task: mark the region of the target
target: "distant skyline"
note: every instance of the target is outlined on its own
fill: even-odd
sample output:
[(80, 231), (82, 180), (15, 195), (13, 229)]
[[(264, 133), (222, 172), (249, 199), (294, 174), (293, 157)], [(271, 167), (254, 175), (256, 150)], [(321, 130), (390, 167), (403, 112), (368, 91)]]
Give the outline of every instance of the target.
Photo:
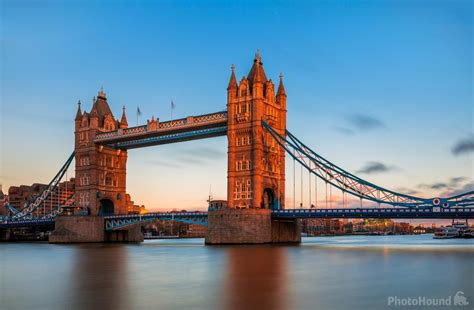
[[(409, 194), (427, 197), (474, 190), (474, 122), (473, 69), (474, 5), (472, 1), (328, 1), (279, 2), (159, 1), (7, 1), (1, 3), (1, 54), (0, 181), (5, 192), (13, 185), (49, 182), (73, 150), (74, 117), (79, 99), (83, 109), (90, 110), (93, 96), (103, 87), (115, 117), (119, 118), (125, 105), (129, 126), (136, 126), (138, 106), (142, 112), (138, 119), (141, 125), (153, 116), (165, 121), (171, 117), (171, 100), (175, 105), (173, 118), (226, 110), (226, 90), (233, 63), (238, 80), (249, 72), (256, 50), (260, 49), (267, 77), (276, 82), (281, 71), (287, 93), (288, 129), (313, 149), (340, 166), (376, 184)], [(135, 202), (151, 209), (205, 209), (210, 187), (215, 198), (226, 199), (227, 142), (225, 137), (131, 150), (128, 158), (127, 191)], [(292, 162), (287, 156), (287, 207), (293, 207)], [(297, 206), (300, 191), (297, 183)]]

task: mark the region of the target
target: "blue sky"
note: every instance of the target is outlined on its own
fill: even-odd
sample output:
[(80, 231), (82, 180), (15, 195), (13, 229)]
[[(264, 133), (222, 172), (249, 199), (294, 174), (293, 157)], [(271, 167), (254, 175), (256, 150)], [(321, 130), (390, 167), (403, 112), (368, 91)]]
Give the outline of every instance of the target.
[[(170, 100), (176, 102), (174, 117), (224, 110), (231, 63), (235, 65), (238, 79), (248, 73), (256, 50), (260, 49), (267, 76), (275, 81), (282, 70), (288, 98), (288, 129), (316, 151), (343, 167), (382, 186), (428, 196), (464, 189), (472, 189), (474, 176), (473, 77), (473, 1), (313, 1), (303, 2), (267, 1), (10, 1), (1, 3), (1, 162), (0, 181), (5, 189), (12, 185), (48, 182), (66, 159), (73, 148), (74, 119), (78, 98), (83, 102), (83, 108), (90, 110), (92, 98), (103, 85), (116, 118), (120, 116), (122, 104), (126, 106), (130, 125), (135, 125), (137, 105), (142, 111), (141, 124), (153, 115), (165, 119), (170, 118)], [(129, 153), (127, 188), (134, 200), (151, 208), (204, 208), (210, 185), (215, 198), (226, 198), (226, 137), (134, 150)], [(287, 198), (292, 201), (292, 167), (288, 159)]]

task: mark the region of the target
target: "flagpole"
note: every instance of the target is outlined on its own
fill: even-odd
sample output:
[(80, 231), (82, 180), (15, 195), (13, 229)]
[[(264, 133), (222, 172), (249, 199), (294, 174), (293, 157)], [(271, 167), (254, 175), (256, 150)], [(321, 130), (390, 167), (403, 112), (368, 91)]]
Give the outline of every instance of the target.
[(173, 100), (171, 100), (170, 110), (171, 114), (171, 120), (173, 120)]

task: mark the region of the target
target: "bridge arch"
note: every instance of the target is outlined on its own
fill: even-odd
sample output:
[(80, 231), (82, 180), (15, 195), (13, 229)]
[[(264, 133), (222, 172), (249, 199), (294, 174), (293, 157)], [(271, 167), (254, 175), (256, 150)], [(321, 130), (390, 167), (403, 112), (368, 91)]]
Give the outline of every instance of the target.
[(270, 188), (265, 188), (263, 192), (262, 203), (262, 208), (267, 209), (276, 209), (276, 202), (275, 195), (274, 191)]
[(114, 204), (112, 200), (105, 198), (103, 199), (101, 199), (100, 202), (99, 215), (104, 216), (110, 215), (114, 215)]

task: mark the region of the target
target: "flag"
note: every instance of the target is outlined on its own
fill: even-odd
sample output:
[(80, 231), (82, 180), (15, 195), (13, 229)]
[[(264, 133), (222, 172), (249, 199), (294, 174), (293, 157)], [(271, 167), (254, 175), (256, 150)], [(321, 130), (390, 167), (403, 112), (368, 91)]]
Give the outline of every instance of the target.
[(141, 108), (137, 107), (137, 115), (140, 116), (142, 114), (140, 109)]
[(175, 109), (175, 105), (172, 99), (171, 104), (171, 109)]

